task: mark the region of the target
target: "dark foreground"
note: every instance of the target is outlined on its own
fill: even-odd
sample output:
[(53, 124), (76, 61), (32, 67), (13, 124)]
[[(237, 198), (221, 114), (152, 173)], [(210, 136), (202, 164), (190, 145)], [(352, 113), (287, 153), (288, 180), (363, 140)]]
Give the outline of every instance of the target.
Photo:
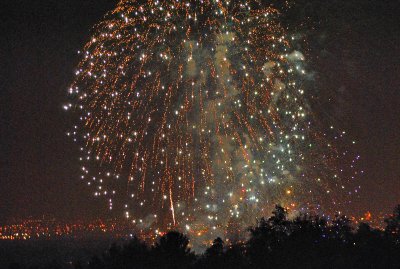
[(183, 234), (176, 232), (170, 232), (160, 238), (155, 245), (149, 246), (137, 238), (127, 241), (115, 242), (110, 245), (110, 240), (104, 239), (89, 240), (25, 241), (4, 241), (0, 243), (0, 268), (88, 268), (109, 269), (148, 268), (282, 268), (400, 268), (400, 204), (392, 216), (385, 220), (386, 224), (385, 230), (377, 230), (364, 223), (359, 224), (357, 228), (345, 216), (338, 216), (333, 220), (329, 222), (322, 217), (305, 214), (291, 220), (287, 220), (287, 211), (278, 205), (270, 218), (259, 220), (256, 226), (249, 228), (249, 236), (247, 241), (229, 245), (225, 245), (223, 240), (219, 238), (215, 239), (212, 245), (201, 255), (197, 255), (189, 249), (189, 239)]

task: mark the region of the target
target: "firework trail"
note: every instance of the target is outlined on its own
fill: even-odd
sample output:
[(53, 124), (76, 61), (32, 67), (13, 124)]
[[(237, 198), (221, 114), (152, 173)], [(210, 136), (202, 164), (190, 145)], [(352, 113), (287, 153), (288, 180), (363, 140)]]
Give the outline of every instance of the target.
[[(155, 231), (178, 227), (197, 234), (219, 234), (225, 232), (229, 222), (235, 221), (243, 225), (252, 224), (255, 218), (266, 213), (276, 203), (297, 208), (308, 206), (328, 206), (336, 203), (341, 193), (347, 193), (345, 186), (347, 179), (338, 174), (337, 161), (346, 153), (337, 151), (327, 140), (327, 135), (315, 126), (302, 83), (306, 78), (303, 54), (291, 48), (296, 38), (287, 34), (279, 22), (279, 12), (260, 1), (133, 1), (123, 0), (94, 28), (94, 34), (81, 53), (83, 57), (77, 69), (76, 77), (70, 89), (71, 102), (65, 109), (75, 108), (81, 119), (71, 134), (82, 147), (82, 178), (95, 188), (95, 195), (106, 198), (111, 208), (123, 208), (125, 216), (137, 225)], [(337, 132), (337, 137), (342, 137), (345, 133)]]

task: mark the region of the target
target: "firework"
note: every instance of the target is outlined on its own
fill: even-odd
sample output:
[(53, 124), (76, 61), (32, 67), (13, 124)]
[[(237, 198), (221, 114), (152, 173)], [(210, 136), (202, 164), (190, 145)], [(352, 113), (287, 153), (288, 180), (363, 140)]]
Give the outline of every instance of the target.
[[(346, 179), (338, 173), (337, 162), (345, 153), (337, 150), (329, 143), (327, 134), (319, 129), (314, 122), (302, 82), (307, 79), (303, 54), (291, 47), (296, 38), (286, 33), (280, 24), (278, 11), (258, 1), (136, 1), (122, 0), (95, 28), (91, 39), (81, 53), (83, 57), (76, 71), (76, 77), (70, 89), (72, 103), (65, 108), (75, 108), (81, 119), (71, 134), (82, 147), (82, 178), (95, 188), (94, 194), (107, 200), (110, 208), (123, 208), (125, 216), (138, 226), (158, 231), (179, 227), (199, 235), (223, 233), (232, 222), (248, 225), (254, 222), (255, 217), (266, 214), (275, 203), (298, 208), (335, 204), (339, 193), (348, 193), (345, 187)], [(344, 136), (344, 132), (337, 132), (338, 137)]]

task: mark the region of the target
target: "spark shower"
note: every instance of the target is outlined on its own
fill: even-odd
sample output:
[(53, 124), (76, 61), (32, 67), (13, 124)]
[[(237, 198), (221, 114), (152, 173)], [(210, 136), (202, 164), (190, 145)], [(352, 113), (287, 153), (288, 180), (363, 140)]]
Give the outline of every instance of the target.
[[(346, 134), (343, 130), (321, 128), (307, 99), (310, 95), (304, 82), (308, 77), (303, 53), (293, 48), (295, 43), (301, 41), (280, 23), (280, 11), (262, 1), (222, 1), (214, 0), (192, 1), (145, 1), (123, 0), (94, 27), (92, 37), (81, 52), (82, 59), (76, 70), (76, 76), (69, 90), (71, 102), (64, 107), (68, 110), (72, 109), (79, 119), (69, 134), (81, 147), (82, 179), (93, 188), (94, 195), (108, 203), (110, 209), (120, 212), (140, 229), (145, 229), (159, 233), (168, 229), (181, 229), (193, 234), (213, 238), (224, 233), (233, 222), (243, 228), (253, 223), (257, 217), (268, 214), (276, 203), (295, 209), (332, 208), (350, 200), (350, 195), (359, 189), (348, 189), (347, 183), (360, 173), (354, 165), (359, 156), (349, 157)], [(339, 165), (339, 159), (350, 159), (346, 166)]]

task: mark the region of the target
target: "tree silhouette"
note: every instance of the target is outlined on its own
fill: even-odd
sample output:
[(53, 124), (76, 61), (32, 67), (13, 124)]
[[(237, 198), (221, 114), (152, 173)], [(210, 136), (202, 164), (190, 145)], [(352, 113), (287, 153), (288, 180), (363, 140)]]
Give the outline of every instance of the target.
[(267, 221), (265, 218), (261, 218), (257, 223), (256, 227), (249, 229), (251, 236), (247, 244), (247, 252), (250, 259), (251, 264), (258, 267), (264, 265), (268, 263), (274, 264), (274, 253), (286, 239), (290, 232), (290, 223), (287, 219), (287, 210), (280, 206), (281, 205), (276, 205), (271, 217)]
[(205, 252), (205, 255), (210, 258), (212, 258), (221, 257), (223, 254), (224, 244), (223, 240), (219, 237), (213, 241), (213, 242), (212, 246), (208, 248)]
[[(251, 267), (248, 260), (246, 256), (246, 245), (238, 243), (228, 247), (224, 256), (224, 264), (220, 267), (233, 269), (251, 268)], [(216, 268), (218, 267), (213, 267)]]
[(344, 242), (351, 240), (352, 233), (351, 233), (353, 229), (351, 225), (351, 220), (347, 217), (343, 215), (335, 215), (335, 217), (332, 222), (332, 225), (331, 230), (333, 233), (333, 237)]
[(397, 205), (394, 210), (392, 215), (384, 220), (387, 226), (386, 226), (385, 230), (385, 234), (390, 237), (398, 244), (400, 244), (400, 205)]
[[(288, 219), (288, 212), (282, 206), (276, 206), (271, 217), (258, 220), (256, 225), (248, 229), (248, 238), (246, 242), (240, 241), (233, 243), (226, 243), (218, 236), (202, 255), (196, 256), (189, 247), (189, 239), (184, 235), (178, 232), (172, 231), (159, 238), (157, 242), (151, 247), (137, 237), (123, 243), (114, 243), (100, 256), (95, 256), (88, 262), (75, 263), (75, 269), (134, 269), (149, 269), (156, 268), (176, 269), (191, 268), (195, 269), (244, 268), (278, 268), (282, 269), (293, 268), (400, 268), (400, 246), (399, 242), (400, 206), (396, 207), (392, 216), (386, 219), (387, 226), (385, 230), (373, 228), (366, 223), (360, 223), (356, 230), (347, 216), (338, 215), (330, 222), (324, 217), (303, 213), (292, 219)], [(57, 268), (66, 268), (66, 262), (55, 261), (49, 264), (39, 265), (36, 269)], [(25, 268), (11, 263), (9, 268)]]
[(195, 268), (221, 268), (226, 263), (224, 255), (225, 255), (224, 250), (224, 244), (223, 240), (219, 237), (214, 240), (212, 245), (208, 248), (207, 248), (205, 252), (196, 263)]
[(180, 233), (175, 231), (171, 231), (164, 235), (159, 240), (155, 245), (152, 250), (153, 256), (155, 259), (156, 266), (159, 266), (159, 268), (186, 268), (190, 266), (194, 260), (195, 256), (188, 247), (189, 243), (188, 238), (184, 235)]

